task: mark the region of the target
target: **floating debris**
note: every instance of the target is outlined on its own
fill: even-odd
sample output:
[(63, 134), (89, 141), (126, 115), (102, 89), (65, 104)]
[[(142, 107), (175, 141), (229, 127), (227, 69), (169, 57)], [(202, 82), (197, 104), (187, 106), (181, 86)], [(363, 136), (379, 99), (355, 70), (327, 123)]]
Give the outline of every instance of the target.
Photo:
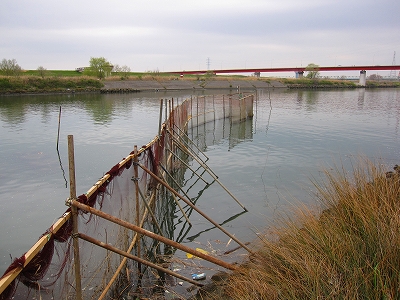
[(192, 274), (192, 279), (195, 280), (202, 280), (206, 279), (206, 275), (205, 273), (202, 273), (198, 274)]
[[(207, 254), (209, 254), (208, 251), (204, 250), (200, 248), (196, 248), (195, 250), (203, 254), (209, 255)], [(186, 253), (187, 258), (191, 259), (192, 258), (200, 258), (196, 256), (189, 253)]]

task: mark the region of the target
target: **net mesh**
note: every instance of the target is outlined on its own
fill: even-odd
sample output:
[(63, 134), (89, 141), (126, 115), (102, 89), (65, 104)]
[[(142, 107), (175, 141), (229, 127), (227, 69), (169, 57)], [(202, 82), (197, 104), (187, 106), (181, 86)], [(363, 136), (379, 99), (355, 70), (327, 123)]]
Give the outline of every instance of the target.
[[(172, 240), (181, 241), (187, 226), (180, 226), (181, 232), (175, 234), (176, 222), (185, 224), (184, 214), (190, 216), (190, 208), (179, 206), (176, 200), (158, 181), (141, 167), (145, 167), (178, 191), (185, 183), (186, 163), (192, 158), (184, 149), (189, 143), (186, 132), (213, 121), (229, 118), (234, 124), (253, 116), (253, 95), (226, 95), (197, 96), (180, 102), (165, 99), (161, 108), (165, 116), (169, 113), (155, 139), (130, 154), (120, 162), (114, 166), (86, 193), (77, 197), (77, 201), (106, 213), (111, 216), (127, 221), (151, 232), (159, 234)], [(35, 245), (25, 254), (15, 259), (0, 279), (1, 294), (0, 299), (75, 299), (77, 294), (75, 288), (77, 278), (74, 269), (73, 240), (74, 238), (71, 211), (69, 207), (55, 224), (46, 230)], [(94, 244), (80, 239), (79, 246), (81, 282), (83, 299), (117, 299), (127, 295), (145, 296), (154, 294), (171, 279), (168, 275)], [(102, 243), (107, 244), (164, 267), (168, 268), (175, 249), (168, 245), (138, 234), (133, 231), (80, 209), (78, 215), (78, 231)], [(176, 144), (177, 139), (182, 141), (181, 146)], [(195, 203), (198, 199), (190, 199)], [(175, 218), (180, 211), (180, 217)]]

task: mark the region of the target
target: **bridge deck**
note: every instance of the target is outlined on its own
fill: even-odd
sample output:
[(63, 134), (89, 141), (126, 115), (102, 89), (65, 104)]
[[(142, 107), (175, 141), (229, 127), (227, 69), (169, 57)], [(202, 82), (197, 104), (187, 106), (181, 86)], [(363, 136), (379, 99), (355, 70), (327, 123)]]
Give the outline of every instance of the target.
[[(179, 71), (167, 72), (164, 73), (175, 74), (183, 74), (181, 75), (190, 74), (205, 74), (209, 72), (212, 72), (216, 74), (239, 73), (245, 73), (268, 72), (303, 72), (308, 71), (306, 67), (287, 67), (283, 68), (262, 68), (240, 69), (230, 69), (208, 70)], [(363, 71), (372, 70), (400, 70), (400, 65), (385, 65), (379, 66), (381, 65), (369, 66), (365, 65), (363, 66), (346, 66), (324, 67), (318, 67), (318, 71), (360, 71), (365, 70)]]

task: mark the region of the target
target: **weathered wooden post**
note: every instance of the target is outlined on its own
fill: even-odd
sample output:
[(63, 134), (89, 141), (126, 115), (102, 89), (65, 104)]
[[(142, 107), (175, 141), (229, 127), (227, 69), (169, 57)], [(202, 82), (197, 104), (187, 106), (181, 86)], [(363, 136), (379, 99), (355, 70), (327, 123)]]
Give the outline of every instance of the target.
[[(71, 206), (73, 226), (73, 232), (72, 237), (73, 239), (74, 257), (75, 277), (76, 299), (82, 300), (81, 276), (80, 269), (79, 241), (78, 238), (78, 211), (77, 207)], [(70, 190), (70, 199), (75, 200), (76, 198), (76, 190), (75, 171), (74, 150), (74, 146), (73, 135), (68, 135), (68, 146), (69, 168)]]
[[(135, 189), (136, 209), (136, 225), (140, 227), (140, 214), (139, 193), (139, 184), (138, 159), (138, 152), (137, 145), (135, 145), (134, 148), (134, 155), (133, 159), (134, 165), (134, 179)], [(138, 234), (137, 241), (138, 241), (137, 246), (137, 255), (140, 259), (141, 256), (140, 233), (136, 233)], [(140, 261), (139, 263), (138, 261), (138, 278), (140, 278), (141, 274), (141, 270), (142, 270)]]

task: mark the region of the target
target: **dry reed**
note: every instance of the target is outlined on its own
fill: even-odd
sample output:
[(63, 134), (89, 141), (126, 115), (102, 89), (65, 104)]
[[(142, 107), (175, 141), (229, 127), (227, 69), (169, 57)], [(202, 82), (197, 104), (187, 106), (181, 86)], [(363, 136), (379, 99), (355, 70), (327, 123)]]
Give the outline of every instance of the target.
[(230, 278), (226, 292), (234, 299), (400, 299), (400, 167), (395, 167), (395, 172), (384, 172), (383, 167), (376, 166), (371, 161), (363, 162), (354, 167), (352, 176), (336, 167), (336, 171), (325, 171), (327, 180), (321, 184), (315, 183), (317, 191), (316, 195), (325, 209), (316, 217), (311, 210), (301, 209), (294, 219), (285, 219), (279, 228), (275, 227), (273, 232), (276, 239), (271, 239), (270, 233), (264, 236), (257, 256), (251, 257)]

